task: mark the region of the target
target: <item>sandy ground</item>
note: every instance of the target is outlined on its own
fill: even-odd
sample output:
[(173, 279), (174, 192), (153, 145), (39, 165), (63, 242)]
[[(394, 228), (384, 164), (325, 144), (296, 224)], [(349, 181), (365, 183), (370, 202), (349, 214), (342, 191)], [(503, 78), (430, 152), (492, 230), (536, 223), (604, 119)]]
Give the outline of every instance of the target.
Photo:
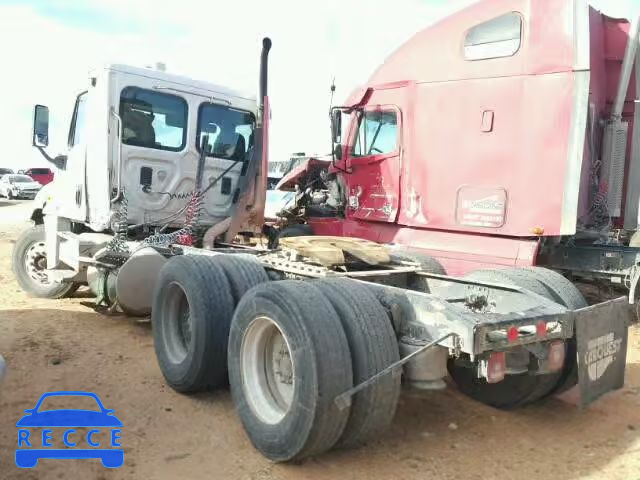
[[(405, 393), (391, 430), (359, 450), (333, 452), (297, 465), (276, 465), (266, 460), (253, 449), (234, 413), (229, 391), (189, 396), (179, 395), (166, 386), (155, 360), (149, 324), (122, 316), (110, 317), (94, 312), (89, 294), (79, 291), (74, 298), (57, 301), (30, 299), (20, 291), (10, 271), (10, 254), (17, 232), (26, 225), (23, 221), (28, 204), (14, 205), (0, 199), (0, 350), (9, 363), (9, 374), (0, 389), (0, 479), (124, 478), (156, 479), (289, 479), (329, 480), (368, 479), (571, 479), (640, 480), (640, 332), (634, 327), (630, 339), (626, 386), (583, 411), (556, 399), (514, 412), (502, 412), (480, 405), (462, 396), (453, 388), (434, 394)], [(122, 436), (126, 460), (122, 469), (105, 469), (98, 460), (41, 460), (35, 469), (21, 471), (13, 463), (18, 434), (15, 424), (26, 408), (32, 408), (42, 393), (57, 390), (80, 390), (97, 392), (107, 408), (113, 408), (123, 423)]]

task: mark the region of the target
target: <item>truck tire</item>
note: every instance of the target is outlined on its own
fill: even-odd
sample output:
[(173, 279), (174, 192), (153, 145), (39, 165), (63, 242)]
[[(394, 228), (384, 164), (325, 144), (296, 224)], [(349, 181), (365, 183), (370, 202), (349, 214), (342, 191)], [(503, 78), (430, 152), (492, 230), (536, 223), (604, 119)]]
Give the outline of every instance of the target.
[(40, 298), (57, 299), (70, 295), (78, 289), (80, 284), (75, 282), (59, 283), (49, 281), (45, 271), (46, 265), (45, 231), (43, 225), (38, 225), (22, 232), (16, 241), (12, 253), (12, 270), (20, 287), (30, 296)]
[(588, 305), (583, 295), (571, 281), (556, 271), (541, 267), (525, 267), (520, 269), (529, 273), (546, 287), (553, 300), (571, 310), (575, 310), (587, 307)]
[(227, 255), (219, 255), (212, 257), (206, 257), (211, 261), (218, 264), (223, 270), (228, 279), (234, 301), (234, 307), (237, 305), (244, 294), (253, 287), (259, 284), (270, 280), (265, 270), (259, 262), (254, 258), (247, 255), (233, 254)]
[(155, 289), (151, 316), (154, 346), (160, 368), (168, 384), (178, 392), (194, 392), (224, 386), (227, 382), (227, 344), (234, 305), (230, 286), (222, 267), (204, 257), (178, 256), (170, 259), (161, 269)]
[(245, 294), (235, 312), (230, 333), (228, 358), (231, 392), (236, 410), (253, 445), (267, 458), (278, 462), (297, 460), (329, 450), (340, 438), (349, 417), (350, 408), (338, 409), (334, 399), (353, 385), (351, 359), (347, 339), (336, 311), (318, 288), (305, 281), (286, 280), (260, 284)]
[(311, 226), (306, 224), (301, 224), (297, 225), (293, 225), (286, 227), (277, 233), (277, 234), (269, 246), (269, 248), (273, 249), (278, 248), (279, 244), (279, 239), (289, 237), (310, 236), (314, 236)]
[(441, 275), (446, 275), (446, 271), (440, 262), (432, 256), (418, 252), (408, 251), (403, 249), (401, 250), (393, 250), (390, 255), (392, 260), (398, 262), (404, 261), (418, 263), (425, 272)]
[[(404, 249), (393, 250), (390, 255), (392, 261), (396, 263), (403, 262), (410, 262), (419, 264), (424, 272), (442, 275), (446, 275), (446, 271), (439, 261), (429, 255), (418, 252), (408, 251)], [(431, 293), (429, 286), (428, 279), (418, 276), (414, 276), (409, 278), (407, 286), (408, 289), (427, 293)]]
[[(533, 403), (551, 394), (559, 380), (561, 376), (561, 372), (541, 375), (532, 375), (528, 373), (508, 375), (499, 383), (490, 384), (483, 378), (478, 378), (477, 371), (478, 364), (468, 365), (461, 365), (454, 359), (450, 359), (448, 365), (450, 375), (461, 391), (467, 395), (481, 402), (500, 409), (513, 409)], [(478, 270), (473, 272), (465, 277), (475, 280), (513, 285), (523, 288), (549, 299), (554, 299), (543, 283), (538, 280), (531, 271), (523, 269), (505, 269), (503, 270)]]
[[(313, 283), (329, 299), (339, 316), (349, 344), (352, 364), (354, 385), (363, 382), (400, 359), (397, 339), (390, 320), (385, 311), (374, 295), (366, 286), (349, 279), (324, 279)], [(341, 438), (338, 442), (339, 446), (350, 447), (359, 445), (378, 434), (389, 426), (395, 414), (400, 393), (401, 381), (400, 375), (389, 374), (355, 395), (352, 399), (350, 416)]]
[[(571, 281), (556, 271), (541, 267), (526, 267), (525, 270), (527, 270), (547, 288), (555, 301), (571, 310), (575, 310), (587, 307), (588, 304), (583, 295)], [(565, 363), (561, 376), (552, 393), (561, 393), (571, 388), (577, 384), (578, 378), (577, 351), (577, 341), (574, 333), (574, 336), (566, 342)]]

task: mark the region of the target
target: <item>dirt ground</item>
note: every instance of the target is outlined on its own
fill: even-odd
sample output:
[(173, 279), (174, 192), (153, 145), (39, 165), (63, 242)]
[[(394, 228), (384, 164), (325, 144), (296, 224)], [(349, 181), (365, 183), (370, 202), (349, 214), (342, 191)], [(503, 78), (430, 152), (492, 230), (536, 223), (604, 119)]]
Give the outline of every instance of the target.
[[(279, 465), (269, 462), (253, 449), (234, 411), (228, 391), (188, 396), (178, 394), (166, 386), (155, 359), (149, 323), (121, 316), (110, 317), (94, 312), (91, 297), (80, 290), (74, 298), (55, 301), (31, 299), (21, 292), (10, 271), (10, 254), (16, 234), (28, 224), (23, 222), (28, 205), (14, 205), (0, 199), (0, 351), (8, 361), (8, 376), (0, 388), (0, 479), (56, 479), (87, 478), (108, 479), (286, 479), (331, 480), (370, 479), (557, 479), (640, 480), (640, 331), (634, 326), (630, 336), (626, 386), (584, 411), (556, 399), (514, 412), (501, 412), (471, 401), (452, 388), (433, 394), (405, 392), (391, 430), (365, 447), (350, 451), (337, 451), (294, 465)], [(13, 459), (18, 437), (15, 424), (26, 408), (32, 408), (43, 392), (59, 390), (94, 391), (123, 422), (122, 441), (126, 457), (122, 469), (105, 469), (98, 460), (41, 460), (35, 469), (17, 469)]]

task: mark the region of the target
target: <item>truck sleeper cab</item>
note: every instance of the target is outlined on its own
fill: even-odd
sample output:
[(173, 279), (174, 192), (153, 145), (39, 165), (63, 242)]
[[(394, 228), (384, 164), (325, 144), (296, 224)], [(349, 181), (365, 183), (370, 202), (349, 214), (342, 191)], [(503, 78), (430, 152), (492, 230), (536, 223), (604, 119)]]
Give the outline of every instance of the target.
[(379, 242), (409, 246), (436, 257), (451, 275), (464, 275), (481, 268), (542, 265), (564, 271), (578, 277), (620, 286), (636, 276), (637, 252), (631, 238), (637, 230), (639, 151), (634, 128), (636, 79), (630, 72), (637, 58), (637, 30), (634, 23), (605, 16), (582, 1), (486, 0), (475, 4), (418, 33), (383, 62), (363, 87), (355, 91), (340, 110), (343, 118), (336, 118), (334, 174), (340, 196), (332, 202), (344, 206), (334, 218), (312, 217), (307, 220), (317, 235), (357, 236)]

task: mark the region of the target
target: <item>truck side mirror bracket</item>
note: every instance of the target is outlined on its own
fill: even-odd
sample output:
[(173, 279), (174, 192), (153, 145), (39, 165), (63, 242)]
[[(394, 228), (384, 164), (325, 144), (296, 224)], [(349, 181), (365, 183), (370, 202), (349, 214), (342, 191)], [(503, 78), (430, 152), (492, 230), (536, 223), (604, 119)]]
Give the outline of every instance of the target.
[(341, 123), (342, 117), (342, 111), (338, 108), (332, 108), (331, 113), (331, 121), (332, 139), (333, 143), (337, 144), (341, 143), (341, 137), (342, 127)]
[(34, 110), (32, 136), (32, 145), (37, 148), (43, 157), (49, 162), (53, 164), (59, 169), (64, 170), (66, 166), (67, 156), (63, 155), (59, 155), (53, 158), (43, 149), (49, 145), (49, 107), (42, 105), (35, 105)]
[(338, 166), (337, 162), (342, 160), (342, 147), (341, 143), (342, 139), (341, 137), (342, 133), (342, 115), (345, 111), (343, 107), (333, 107), (330, 111), (330, 115), (332, 139), (332, 166), (343, 173), (351, 173), (349, 169), (344, 169)]
[(34, 108), (32, 145), (38, 148), (43, 148), (48, 146), (49, 142), (49, 107), (42, 105), (36, 105)]

